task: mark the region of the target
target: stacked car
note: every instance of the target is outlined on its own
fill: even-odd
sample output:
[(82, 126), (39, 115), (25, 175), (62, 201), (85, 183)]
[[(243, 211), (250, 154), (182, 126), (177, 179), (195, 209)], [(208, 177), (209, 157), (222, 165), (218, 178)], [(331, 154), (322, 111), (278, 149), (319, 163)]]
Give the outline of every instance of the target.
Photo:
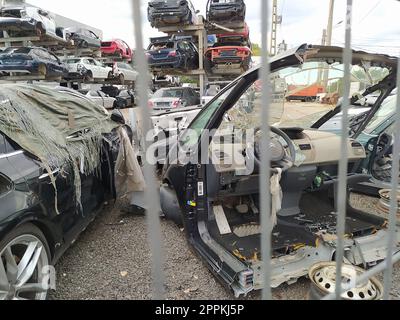
[[(120, 39), (102, 40), (101, 31), (79, 23), (65, 19), (59, 20), (56, 15), (40, 8), (25, 4), (14, 4), (0, 7), (0, 42), (5, 48), (0, 50), (0, 80), (25, 81), (38, 81), (43, 80), (59, 83), (64, 87), (69, 87), (80, 90), (83, 95), (98, 104), (108, 109), (117, 108), (133, 107), (134, 99), (130, 86), (137, 80), (137, 73), (130, 64), (133, 59), (133, 51), (126, 42)], [(115, 88), (119, 91), (112, 96), (100, 90), (97, 84), (108, 85), (117, 84), (127, 86), (123, 88)]]
[(229, 75), (234, 74), (240, 74), (248, 70), (251, 66), (252, 56), (249, 27), (245, 21), (245, 5), (243, 1), (214, 1), (209, 2), (208, 15), (211, 21), (217, 20), (219, 25), (228, 28), (235, 28), (230, 32), (221, 33), (216, 35), (217, 41), (205, 53), (206, 67), (210, 73), (215, 74)]

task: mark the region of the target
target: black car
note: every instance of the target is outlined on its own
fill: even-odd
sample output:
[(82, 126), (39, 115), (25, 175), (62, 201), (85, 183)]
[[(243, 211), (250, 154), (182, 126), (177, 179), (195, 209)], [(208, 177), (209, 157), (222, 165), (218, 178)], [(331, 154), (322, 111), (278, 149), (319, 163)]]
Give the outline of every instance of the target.
[(101, 46), (101, 41), (99, 37), (92, 31), (87, 29), (81, 28), (71, 27), (65, 29), (65, 33), (66, 39), (67, 41), (72, 40), (74, 41), (75, 45), (81, 48), (100, 48)]
[(223, 25), (227, 27), (242, 27), (245, 20), (246, 14), (246, 6), (244, 0), (208, 0), (207, 7), (207, 17), (208, 21), (214, 23)]
[(56, 56), (44, 48), (36, 47), (10, 47), (0, 53), (0, 76), (7, 76), (11, 74), (36, 76), (41, 77), (45, 77), (45, 79), (52, 79), (62, 77), (68, 74), (65, 64)]
[(163, 27), (172, 25), (195, 24), (197, 21), (197, 16), (198, 11), (195, 10), (193, 5), (190, 0), (166, 0), (164, 1), (157, 0), (153, 1), (149, 1), (148, 6), (148, 19), (152, 27)]
[[(339, 161), (342, 155), (341, 137), (337, 134), (319, 129), (320, 125), (311, 126), (301, 119), (288, 119), (290, 123), (285, 123), (285, 87), (282, 81), (297, 79), (302, 84), (308, 73), (318, 74), (314, 67), (320, 63), (319, 70), (331, 70), (327, 85), (334, 86), (343, 81), (345, 74), (342, 61), (344, 49), (339, 47), (302, 45), (272, 58), (270, 63), (273, 102), (269, 105), (271, 117), (270, 122), (271, 139), (269, 149), (271, 164), (262, 163), (262, 113), (264, 108), (260, 80), (262, 68), (253, 69), (232, 82), (204, 107), (171, 147), (162, 174), (161, 203), (165, 216), (183, 226), (189, 243), (213, 273), (234, 292), (236, 297), (265, 288), (263, 265), (262, 248), (262, 234), (266, 232), (271, 236), (271, 258), (270, 263), (271, 287), (295, 283), (299, 278), (308, 276), (308, 270), (317, 263), (335, 260), (338, 235), (337, 217)], [(345, 239), (345, 257), (348, 264), (367, 267), (386, 259), (388, 251), (388, 213), (370, 214), (351, 201), (351, 194), (359, 184), (374, 183), (374, 177), (368, 174), (371, 163), (368, 157), (372, 151), (388, 145), (390, 130), (377, 142), (380, 133), (368, 134), (367, 128), (385, 120), (389, 109), (395, 113), (394, 96), (388, 106), (382, 105), (396, 85), (397, 57), (353, 51), (351, 71), (356, 73), (368, 60), (370, 64), (361, 78), (376, 73), (369, 81), (363, 96), (379, 91), (379, 97), (375, 105), (346, 142), (348, 163)], [(263, 230), (261, 205), (266, 196), (260, 192), (260, 177), (264, 165), (271, 176), (271, 200), (270, 223), (272, 231)], [(373, 299), (377, 296), (376, 289), (356, 296), (353, 291), (346, 292), (346, 299)], [(366, 148), (357, 140), (364, 132), (368, 142)], [(322, 118), (326, 121), (338, 113), (339, 109)], [(360, 99), (359, 93), (352, 97), (352, 103)], [(322, 275), (319, 281), (329, 289)], [(393, 245), (399, 246), (399, 236)]]
[[(66, 250), (94, 218), (106, 201), (116, 197), (116, 186), (114, 176), (120, 143), (119, 132), (125, 131), (131, 139), (131, 129), (122, 124), (122, 115), (115, 114), (111, 116), (88, 99), (73, 91), (69, 94), (68, 89), (52, 90), (51, 97), (47, 94), (51, 90), (32, 86), (15, 85), (0, 89), (0, 99), (12, 99), (12, 103), (3, 102), (0, 118), (0, 300), (45, 299), (48, 291), (46, 276), (52, 276), (52, 267)], [(5, 120), (5, 110), (23, 110), (25, 104), (29, 112), (16, 113), (9, 118), (19, 127), (18, 123), (29, 124), (29, 129), (22, 126), (20, 131), (15, 130)], [(67, 149), (71, 157), (59, 156)], [(82, 150), (77, 153), (73, 151), (76, 147)]]
[(135, 98), (134, 91), (130, 89), (128, 90), (121, 90), (117, 96), (116, 97), (115, 96), (116, 100), (115, 104), (118, 109), (129, 108), (133, 107), (135, 103)]
[(147, 54), (149, 66), (153, 69), (179, 69), (184, 70), (193, 69), (197, 69), (199, 65), (199, 55), (198, 50), (192, 41), (192, 37), (178, 36), (173, 36), (171, 37), (166, 37), (152, 38), (146, 54)]

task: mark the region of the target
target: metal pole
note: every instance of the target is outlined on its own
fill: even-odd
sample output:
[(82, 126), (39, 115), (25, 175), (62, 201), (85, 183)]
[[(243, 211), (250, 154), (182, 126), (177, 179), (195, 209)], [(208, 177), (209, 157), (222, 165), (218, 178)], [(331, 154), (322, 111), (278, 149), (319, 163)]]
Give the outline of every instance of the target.
[(272, 229), (271, 224), (271, 209), (270, 205), (271, 200), (270, 187), (270, 167), (271, 159), (269, 151), (270, 141), (270, 126), (269, 126), (271, 90), (270, 79), (269, 53), (268, 46), (268, 17), (270, 16), (269, 9), (269, 0), (261, 0), (262, 34), (261, 47), (262, 45), (262, 64), (260, 77), (262, 84), (262, 143), (261, 162), (264, 166), (261, 166), (260, 185), (261, 226), (262, 226), (261, 244), (263, 281), (264, 285), (262, 296), (262, 300), (272, 300), (271, 283), (271, 235)]
[(329, 9), (329, 13), (327, 31), (327, 42), (326, 40), (327, 46), (331, 46), (332, 44), (333, 23), (334, 8), (335, 0), (330, 0)]
[[(392, 256), (396, 246), (396, 226), (398, 207), (397, 194), (398, 196), (399, 174), (400, 136), (400, 92), (398, 89), (397, 96), (396, 123), (395, 135), (394, 140), (394, 148), (392, 166), (392, 183), (390, 197), (391, 197), (390, 206), (389, 231), (388, 242), (388, 249), (387, 266), (384, 279), (384, 300), (389, 300), (389, 297), (392, 286), (393, 264), (393, 260)], [(400, 57), (398, 61), (397, 78), (397, 88), (400, 84)]]
[[(163, 269), (164, 255), (162, 243), (160, 216), (161, 211), (160, 206), (159, 187), (156, 178), (155, 168), (148, 163), (144, 156), (144, 173), (146, 184), (146, 189), (144, 193), (145, 201), (147, 209), (147, 226), (152, 263), (153, 293), (153, 299), (160, 300), (164, 297), (164, 284), (165, 282)], [(149, 82), (148, 71), (148, 65), (143, 45), (142, 21), (141, 12), (141, 0), (132, 0), (136, 47), (137, 48), (135, 58), (139, 74), (141, 75), (136, 83), (139, 95), (139, 105), (141, 112), (141, 117), (143, 121), (143, 132), (145, 136), (151, 129), (150, 111), (148, 105), (148, 86)], [(146, 151), (150, 145), (150, 142), (146, 141), (145, 146)]]
[(351, 39), (352, 15), (352, 10), (353, 0), (347, 0), (346, 19), (346, 26), (345, 47), (343, 56), (344, 72), (344, 92), (342, 108), (343, 110), (341, 140), (341, 148), (342, 152), (339, 164), (338, 198), (336, 199), (337, 203), (337, 235), (338, 239), (337, 243), (336, 260), (336, 299), (341, 300), (342, 278), (342, 269), (344, 254), (344, 243), (347, 203), (347, 193), (348, 157), (348, 142), (349, 134), (348, 130), (349, 126), (348, 111), (350, 105), (351, 65), (352, 60)]

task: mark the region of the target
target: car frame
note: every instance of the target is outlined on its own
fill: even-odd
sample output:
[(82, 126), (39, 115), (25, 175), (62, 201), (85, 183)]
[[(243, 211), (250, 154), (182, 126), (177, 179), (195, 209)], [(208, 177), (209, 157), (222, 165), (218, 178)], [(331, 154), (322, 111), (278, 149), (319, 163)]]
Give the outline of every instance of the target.
[(65, 77), (68, 71), (64, 63), (55, 55), (46, 49), (39, 47), (10, 47), (0, 53), (0, 77), (5, 75), (16, 74), (24, 76), (32, 76), (43, 77), (46, 79), (55, 79)]
[(91, 30), (81, 27), (70, 27), (64, 29), (65, 35), (67, 41), (73, 41), (76, 46), (80, 48), (91, 48), (100, 49), (101, 45), (101, 40), (99, 36), (97, 35)]
[(192, 41), (192, 37), (182, 36), (173, 36), (171, 37), (164, 37), (152, 38), (146, 54), (148, 61), (149, 67), (154, 70), (161, 69), (180, 69), (182, 70), (197, 69), (199, 65), (199, 55), (198, 50)]
[(208, 0), (207, 5), (207, 19), (209, 22), (222, 25), (226, 27), (235, 28), (242, 28), (245, 20), (246, 14), (246, 5), (244, 0)]
[(252, 52), (250, 48), (246, 46), (242, 46), (242, 43), (238, 42), (219, 42), (214, 44), (212, 48), (207, 49), (205, 53), (206, 65), (206, 69), (208, 69), (214, 74), (240, 74), (247, 71), (251, 67), (252, 59)]
[[(172, 109), (182, 108), (199, 105), (200, 103), (200, 97), (197, 91), (192, 88), (188, 87), (170, 87), (168, 88), (162, 88), (155, 92), (149, 100), (149, 106), (155, 111), (168, 111)], [(177, 92), (181, 92), (181, 96), (179, 98), (174, 96), (168, 97), (157, 97), (157, 93), (164, 93), (170, 91)]]
[[(259, 203), (259, 173), (246, 166), (256, 155), (257, 146), (246, 145), (246, 153), (237, 153), (238, 158), (233, 164), (215, 161), (222, 157), (230, 156), (228, 151), (217, 143), (230, 143), (235, 146), (234, 137), (221, 131), (222, 136), (210, 137), (209, 133), (218, 129), (223, 121), (231, 121), (227, 114), (258, 80), (260, 68), (255, 68), (236, 79), (203, 108), (187, 129), (180, 134), (177, 143), (171, 146), (162, 174), (161, 205), (166, 218), (184, 226), (186, 237), (190, 246), (206, 264), (211, 272), (238, 297), (263, 288), (262, 263), (259, 256), (260, 241), (258, 228), (253, 231), (256, 212), (260, 212), (255, 203)], [(310, 242), (295, 235), (301, 224), (306, 225), (315, 221), (301, 220), (313, 215), (306, 211), (301, 210), (299, 201), (306, 195), (316, 196), (333, 211), (317, 212), (316, 216), (334, 212), (337, 195), (337, 177), (331, 176), (318, 189), (303, 189), (313, 183), (314, 167), (306, 164), (290, 168), (286, 160), (279, 165), (275, 164), (270, 171), (274, 175), (283, 171), (281, 181), (283, 192), (282, 208), (277, 214), (278, 229), (273, 230), (271, 270), (271, 286), (275, 288), (284, 283), (293, 284), (298, 278), (308, 275), (308, 270), (315, 262), (334, 260), (335, 241), (307, 230), (305, 235), (314, 234)], [(346, 257), (353, 265), (374, 264), (387, 256), (387, 219), (352, 208), (348, 202), (347, 213), (359, 225), (350, 238), (355, 240), (346, 246)], [(336, 60), (341, 61), (344, 49), (337, 47), (313, 46), (303, 45), (271, 58), (271, 72), (302, 65), (306, 61)], [(391, 69), (389, 76), (368, 91), (382, 90), (378, 102), (366, 118), (367, 123), (379, 109), (381, 102), (394, 90), (398, 58), (358, 51), (353, 51), (353, 64), (360, 65), (366, 60), (377, 66), (384, 66)], [(354, 171), (366, 155), (364, 147), (354, 139), (349, 139), (349, 165), (348, 184), (349, 192), (358, 184), (370, 180), (371, 176)], [(304, 151), (310, 147), (301, 143), (303, 129), (270, 127), (273, 133), (284, 139), (294, 162), (296, 151), (292, 141), (298, 139)], [(241, 229), (244, 240), (230, 231), (221, 232), (227, 228), (223, 216), (231, 212), (232, 226), (243, 226), (238, 221), (248, 221), (248, 229)], [(319, 137), (326, 136), (340, 146), (340, 137), (332, 133), (320, 132), (315, 128), (306, 133), (313, 132)], [(235, 215), (235, 207), (244, 203), (236, 201), (251, 194), (245, 210)], [(279, 252), (279, 239), (286, 233), (294, 242), (285, 243), (285, 250)], [(201, 149), (209, 149), (211, 162), (200, 162)], [(303, 202), (302, 206), (312, 203), (314, 209), (318, 204), (312, 200)], [(234, 167), (236, 162), (239, 167), (230, 173), (230, 166)], [(373, 225), (377, 226), (367, 232), (361, 231)], [(340, 158), (340, 148), (337, 148), (335, 157)], [(242, 251), (248, 246), (256, 251)], [(304, 212), (304, 217), (294, 215), (298, 212)], [(247, 158), (243, 164), (239, 157)], [(351, 227), (346, 223), (346, 233)], [(366, 122), (357, 129), (362, 130)], [(332, 161), (332, 153), (328, 162)], [(275, 170), (282, 167), (282, 171)]]
[[(118, 119), (112, 131), (101, 134), (103, 149), (100, 153), (99, 165), (95, 172), (81, 175), (81, 205), (77, 205), (74, 179), (70, 176), (73, 172), (73, 160), (47, 166), (33, 154), (20, 146), (0, 131), (0, 200), (1, 204), (0, 219), (0, 300), (42, 300), (46, 299), (48, 291), (55, 288), (55, 284), (47, 278), (54, 269), (53, 267), (65, 252), (94, 219), (103, 207), (105, 202), (116, 198), (114, 173), (120, 142), (116, 129), (121, 127), (131, 138), (131, 130), (116, 116), (108, 118), (105, 110), (100, 109), (77, 92), (54, 89), (63, 101), (78, 102), (89, 107), (96, 108), (97, 115), (102, 114), (106, 122)], [(73, 140), (81, 133), (77, 133), (65, 139)], [(12, 270), (19, 270), (14, 274)]]
[(106, 66), (95, 59), (91, 57), (73, 57), (71, 58), (66, 58), (64, 61), (66, 65), (68, 70), (68, 74), (65, 78), (73, 80), (80, 79), (90, 82), (96, 79), (109, 79), (113, 78), (113, 68)]
[(128, 61), (128, 62), (132, 62), (133, 56), (133, 52), (129, 45), (124, 41), (120, 39), (112, 39), (114, 40), (106, 41), (102, 41), (101, 44), (101, 51), (103, 56), (110, 56), (117, 57), (120, 59), (124, 59)]
[(152, 27), (157, 27), (157, 28), (169, 26), (176, 25), (197, 24), (197, 14), (200, 12), (195, 10), (191, 0), (168, 0), (162, 1), (158, 0), (148, 1), (148, 20)]
[[(18, 6), (11, 5), (2, 7), (0, 11), (0, 29), (2, 30), (11, 31), (15, 36), (15, 33), (27, 32), (39, 36), (47, 34), (47, 35), (56, 36), (56, 24), (53, 15), (49, 12), (40, 8), (28, 5)], [(4, 15), (8, 15), (5, 18)]]

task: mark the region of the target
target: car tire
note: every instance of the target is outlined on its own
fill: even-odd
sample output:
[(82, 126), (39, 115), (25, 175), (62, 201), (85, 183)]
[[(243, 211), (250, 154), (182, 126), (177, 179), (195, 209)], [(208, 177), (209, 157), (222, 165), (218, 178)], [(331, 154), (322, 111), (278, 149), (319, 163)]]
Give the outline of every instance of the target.
[[(39, 228), (31, 224), (25, 224), (11, 231), (0, 243), (0, 273), (5, 270), (5, 265), (7, 265), (8, 272), (6, 274), (8, 282), (8, 289), (1, 288), (0, 282), (0, 300), (7, 300), (11, 299), (16, 300), (45, 300), (49, 289), (42, 286), (47, 278), (47, 272), (42, 268), (50, 268), (51, 255), (47, 241), (44, 235)], [(12, 271), (15, 267), (15, 272)], [(24, 267), (24, 260), (26, 262)]]
[(46, 77), (47, 75), (47, 66), (44, 64), (40, 64), (38, 68), (38, 70), (39, 76), (43, 76)]
[(124, 85), (125, 83), (125, 78), (123, 74), (121, 74), (118, 76), (118, 80), (120, 81), (118, 81), (120, 85)]
[(85, 76), (84, 78), (84, 82), (92, 82), (94, 80), (92, 71), (88, 71)]
[(41, 23), (37, 23), (36, 26), (36, 35), (40, 37), (41, 36), (45, 34), (46, 32), (44, 25)]

